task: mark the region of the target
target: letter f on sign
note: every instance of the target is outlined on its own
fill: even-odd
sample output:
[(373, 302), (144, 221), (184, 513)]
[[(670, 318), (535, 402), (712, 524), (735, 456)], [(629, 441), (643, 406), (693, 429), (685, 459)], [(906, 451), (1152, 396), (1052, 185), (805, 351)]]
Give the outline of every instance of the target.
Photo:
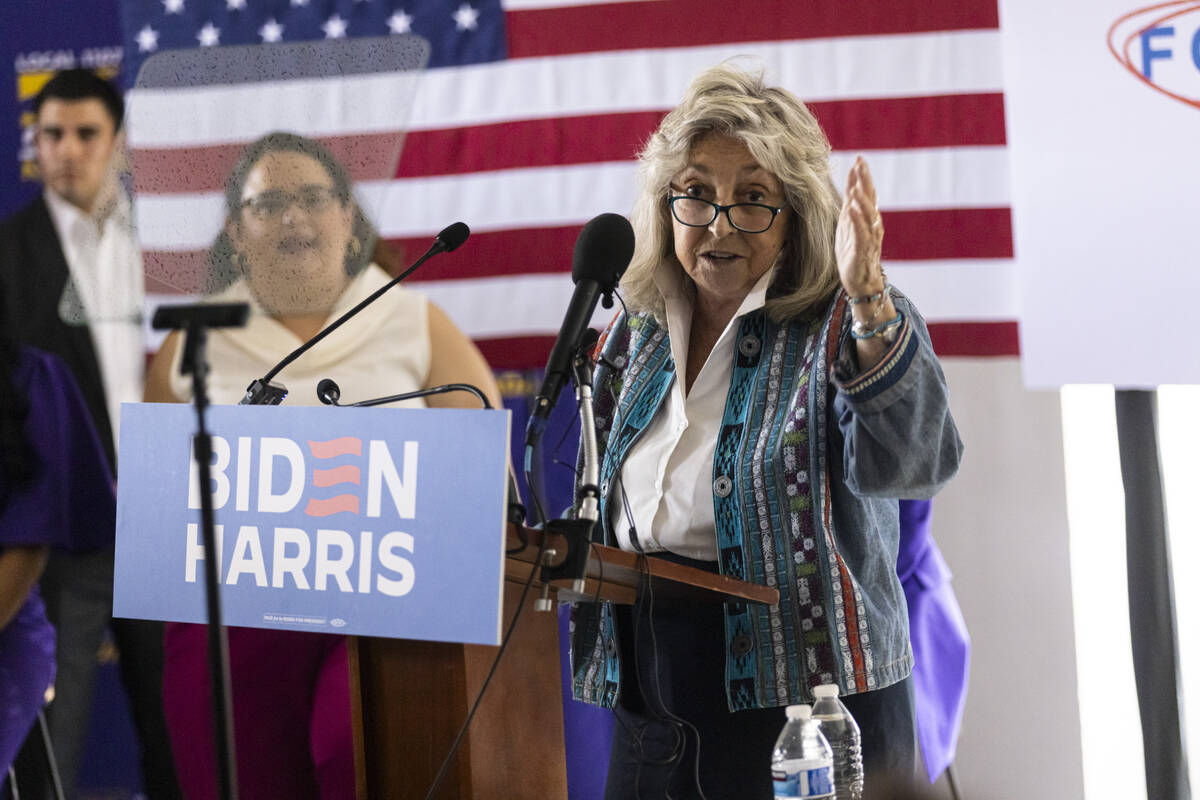
[(1148, 80), (1152, 80), (1152, 65), (1154, 60), (1170, 59), (1173, 52), (1169, 49), (1162, 50), (1154, 49), (1151, 40), (1157, 36), (1174, 36), (1175, 31), (1174, 27), (1158, 27), (1142, 32), (1140, 37), (1142, 48), (1142, 74)]

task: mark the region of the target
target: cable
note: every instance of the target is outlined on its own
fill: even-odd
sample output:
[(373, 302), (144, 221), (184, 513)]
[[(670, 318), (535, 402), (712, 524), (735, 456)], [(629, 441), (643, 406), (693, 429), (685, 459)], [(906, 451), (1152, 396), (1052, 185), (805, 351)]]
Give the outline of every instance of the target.
[(577, 479), (581, 476), (577, 466), (559, 458), (559, 453), (568, 436), (575, 430), (579, 420), (578, 415), (574, 415), (570, 426), (565, 429), (562, 435), (552, 451), (550, 461), (553, 465), (565, 467), (571, 471)]
[[(638, 767), (635, 776), (635, 792), (640, 797), (640, 774), (642, 765), (671, 766), (667, 773), (667, 782), (669, 786), (671, 776), (682, 762), (687, 742), (686, 731), (691, 730), (697, 744), (697, 754), (693, 762), (693, 778), (700, 798), (707, 800), (700, 785), (699, 774), (700, 735), (696, 727), (667, 708), (662, 696), (661, 678), (658, 666), (658, 645), (653, 616), (654, 592), (650, 562), (643, 550), (636, 532), (636, 524), (622, 478), (618, 476), (622, 505), (629, 527), (629, 542), (639, 554), (640, 573), (637, 599), (633, 616), (634, 669), (640, 694), (646, 703), (647, 715), (664, 726), (676, 736), (670, 753), (662, 758), (652, 759), (647, 757), (643, 740), (650, 722), (645, 723), (637, 731), (621, 723), (625, 731), (634, 741), (638, 754)], [(646, 689), (643, 671), (637, 667), (642, 615), (639, 610), (645, 606), (651, 642), (651, 670), (654, 680), (655, 695), (653, 699)], [(667, 798), (671, 797), (668, 789)]]
[[(645, 578), (646, 588), (645, 595), (648, 601), (647, 614), (651, 644), (651, 655), (653, 663), (653, 675), (658, 703), (664, 717), (680, 729), (690, 730), (696, 741), (696, 750), (693, 760), (693, 776), (696, 789), (701, 800), (707, 800), (700, 783), (699, 772), (699, 763), (701, 744), (701, 737), (695, 725), (668, 709), (663, 701), (661, 683), (661, 674), (658, 668), (658, 648), (657, 635), (654, 623), (654, 591), (648, 556), (644, 557), (645, 563)], [(686, 734), (681, 733), (682, 749), (671, 759), (676, 762), (668, 772), (668, 786), (672, 774), (678, 766), (686, 749)], [(635, 625), (640, 622), (640, 615), (635, 618)], [(639, 688), (641, 688), (641, 675), (639, 670)], [(635, 647), (637, 639), (635, 627)], [(668, 789), (667, 796), (669, 800), (670, 794)]]
[(592, 601), (594, 603), (599, 603), (601, 593), (604, 583), (604, 561), (595, 541), (589, 543), (591, 554), (598, 566), (597, 584), (595, 594)]
[[(641, 555), (639, 562), (642, 566), (637, 603), (635, 607), (634, 620), (635, 673), (638, 680), (638, 689), (647, 703), (647, 708), (651, 716), (666, 724), (677, 736), (671, 755), (664, 759), (653, 761), (646, 759), (639, 741), (639, 749), (645, 762), (663, 765), (672, 764), (667, 780), (669, 786), (671, 776), (679, 765), (686, 750), (686, 730), (691, 730), (696, 742), (696, 753), (693, 762), (693, 777), (697, 791), (702, 799), (706, 800), (699, 778), (699, 762), (701, 739), (698, 729), (690, 722), (680, 717), (667, 708), (662, 695), (661, 674), (658, 668), (658, 649), (657, 634), (654, 623), (654, 590), (649, 558), (645, 554), (636, 532), (636, 525), (622, 478), (619, 476), (622, 504), (629, 527), (629, 539), (631, 544)], [(655, 698), (662, 714), (653, 710), (649, 694), (645, 691), (642, 670), (636, 669), (640, 627), (642, 616), (639, 612), (644, 597), (651, 644), (652, 673), (654, 678)]]

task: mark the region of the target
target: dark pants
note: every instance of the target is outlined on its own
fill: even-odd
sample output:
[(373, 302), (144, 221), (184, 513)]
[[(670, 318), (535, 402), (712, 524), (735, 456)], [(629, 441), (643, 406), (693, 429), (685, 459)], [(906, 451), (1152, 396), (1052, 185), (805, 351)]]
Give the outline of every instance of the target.
[[(772, 798), (770, 760), (774, 743), (785, 722), (784, 708), (729, 711), (725, 686), (724, 606), (664, 602), (659, 598), (651, 609), (649, 593), (642, 591), (638, 606), (617, 608), (617, 622), (622, 656), (621, 697), (617, 710), (605, 800), (651, 800), (655, 798)], [(918, 769), (918, 750), (911, 677), (891, 687), (842, 698), (862, 730), (864, 765), (868, 785), (886, 775), (908, 780)], [(671, 556), (670, 560), (712, 570), (714, 565)]]

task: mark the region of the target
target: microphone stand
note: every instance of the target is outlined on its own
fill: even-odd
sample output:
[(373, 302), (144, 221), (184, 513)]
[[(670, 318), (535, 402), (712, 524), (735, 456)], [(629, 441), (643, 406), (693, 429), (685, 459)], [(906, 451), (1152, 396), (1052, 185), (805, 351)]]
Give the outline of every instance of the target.
[(250, 308), (245, 303), (220, 306), (206, 305), (159, 307), (152, 323), (155, 328), (180, 328), (185, 332), (181, 363), (181, 374), (192, 376), (193, 404), (197, 419), (197, 431), (193, 439), (193, 454), (199, 471), (202, 535), (204, 550), (204, 572), (206, 595), (209, 670), (212, 684), (212, 705), (218, 773), (219, 797), (223, 800), (237, 800), (237, 787), (235, 745), (229, 689), (230, 675), (227, 633), (222, 620), (219, 575), (219, 551), (216, 545), (215, 524), (211, 487), (212, 440), (206, 426), (208, 364), (206, 359), (207, 327), (240, 327), (244, 324)]
[(548, 521), (545, 526), (546, 533), (561, 534), (567, 543), (566, 558), (555, 567), (544, 563), (541, 568), (542, 592), (535, 605), (537, 611), (552, 611), (555, 605), (549, 596), (550, 582), (554, 580), (571, 580), (573, 592), (582, 596), (586, 590), (586, 571), (590, 552), (591, 536), (595, 525), (599, 519), (599, 460), (593, 404), (593, 366), (590, 353), (598, 337), (593, 329), (586, 329), (571, 365), (572, 376), (575, 384), (580, 424), (580, 440), (582, 460), (577, 502), (572, 519), (557, 519)]
[(318, 398), (324, 404), (339, 407), (372, 407), (406, 400), (459, 391), (471, 393), (477, 397), (485, 410), (493, 410), (493, 406), (482, 391), (474, 385), (462, 383), (454, 383), (398, 394), (381, 397), (344, 405), (340, 403), (340, 388), (332, 379), (322, 379), (318, 384)]

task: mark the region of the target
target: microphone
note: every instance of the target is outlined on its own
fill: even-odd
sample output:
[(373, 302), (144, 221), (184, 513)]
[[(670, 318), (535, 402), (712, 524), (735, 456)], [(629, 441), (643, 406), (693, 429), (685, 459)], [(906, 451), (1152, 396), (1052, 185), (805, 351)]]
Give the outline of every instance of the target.
[(470, 235), (470, 228), (461, 221), (451, 224), (438, 233), (434, 242), (425, 253), (407, 269), (352, 308), (286, 356), (263, 377), (252, 382), (239, 404), (256, 405), (279, 405), (287, 395), (287, 388), (271, 381), (275, 375), (324, 338), (400, 282), (430, 258), (440, 253), (453, 251), (464, 243)]
[(450, 252), (456, 249), (466, 241), (470, 234), (470, 228), (463, 222), (459, 221), (451, 224), (438, 233), (433, 244), (427, 252), (413, 267), (417, 266), (424, 260), (441, 252)]
[(543, 382), (535, 401), (526, 432), (526, 447), (532, 446), (540, 437), (546, 426), (549, 415), (569, 377), (570, 365), (579, 349), (580, 343), (600, 296), (610, 297), (632, 257), (634, 246), (634, 234), (629, 221), (619, 214), (606, 213), (593, 218), (582, 228), (575, 245), (572, 264), (572, 276), (575, 288), (557, 338), (550, 353)]

